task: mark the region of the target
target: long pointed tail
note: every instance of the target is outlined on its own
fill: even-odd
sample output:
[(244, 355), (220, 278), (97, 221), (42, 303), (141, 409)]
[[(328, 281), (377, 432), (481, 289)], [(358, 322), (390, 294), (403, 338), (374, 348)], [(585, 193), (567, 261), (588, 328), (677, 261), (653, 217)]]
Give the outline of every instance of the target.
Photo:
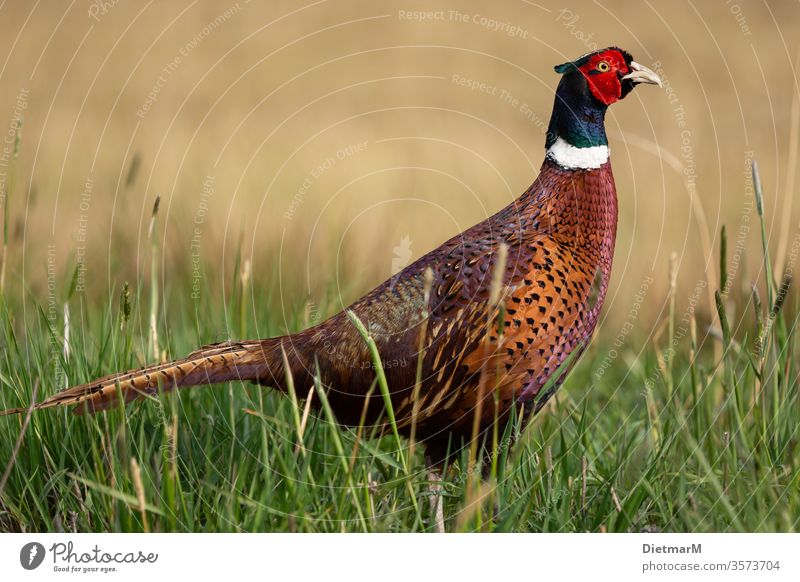
[[(60, 406), (75, 406), (74, 412), (80, 413), (86, 410), (93, 412), (106, 409), (118, 402), (117, 389), (126, 403), (141, 397), (156, 394), (160, 390), (165, 392), (173, 389), (236, 380), (257, 380), (272, 376), (270, 372), (276, 372), (276, 365), (281, 366), (279, 337), (276, 341), (266, 340), (219, 344), (202, 347), (185, 358), (122, 373), (109, 375), (85, 384), (66, 389), (34, 405), (32, 409), (42, 409)], [(0, 411), (0, 416), (25, 412), (30, 408), (18, 408)]]

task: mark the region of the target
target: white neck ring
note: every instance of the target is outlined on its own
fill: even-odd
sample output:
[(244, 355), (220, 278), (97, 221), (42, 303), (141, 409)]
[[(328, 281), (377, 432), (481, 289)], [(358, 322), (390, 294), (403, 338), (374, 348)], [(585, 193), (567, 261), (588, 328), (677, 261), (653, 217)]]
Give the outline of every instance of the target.
[(558, 137), (554, 143), (546, 151), (546, 157), (552, 160), (561, 167), (565, 169), (598, 169), (608, 161), (610, 152), (607, 145), (594, 146), (582, 148), (574, 146), (568, 143), (562, 138)]

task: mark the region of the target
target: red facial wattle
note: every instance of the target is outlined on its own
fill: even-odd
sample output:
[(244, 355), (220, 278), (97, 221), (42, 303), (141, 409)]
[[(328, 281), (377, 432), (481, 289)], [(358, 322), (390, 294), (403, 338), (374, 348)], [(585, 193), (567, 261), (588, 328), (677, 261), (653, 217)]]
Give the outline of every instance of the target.
[(610, 50), (594, 55), (585, 63), (579, 69), (586, 79), (594, 97), (604, 104), (609, 105), (620, 99), (622, 92), (620, 78), (629, 73), (629, 68), (622, 54), (615, 50)]

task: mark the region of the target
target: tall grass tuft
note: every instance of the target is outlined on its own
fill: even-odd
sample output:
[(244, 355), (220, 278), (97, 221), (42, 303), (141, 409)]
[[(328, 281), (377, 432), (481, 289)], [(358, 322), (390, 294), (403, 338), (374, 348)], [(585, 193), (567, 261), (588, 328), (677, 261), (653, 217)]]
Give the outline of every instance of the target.
[(2, 255), (0, 259), (0, 295), (5, 295), (5, 286), (8, 255), (9, 234), (10, 226), (9, 222), (10, 210), (10, 202), (14, 187), (14, 180), (16, 173), (16, 168), (20, 150), (23, 123), (21, 118), (16, 125), (9, 175), (0, 199), (3, 205), (3, 240)]
[(159, 303), (158, 251), (158, 242), (156, 236), (156, 226), (157, 216), (160, 204), (160, 196), (156, 196), (152, 210), (148, 231), (148, 240), (150, 244), (150, 316), (149, 320), (151, 355), (155, 361), (160, 361), (162, 357), (159, 345), (158, 323)]

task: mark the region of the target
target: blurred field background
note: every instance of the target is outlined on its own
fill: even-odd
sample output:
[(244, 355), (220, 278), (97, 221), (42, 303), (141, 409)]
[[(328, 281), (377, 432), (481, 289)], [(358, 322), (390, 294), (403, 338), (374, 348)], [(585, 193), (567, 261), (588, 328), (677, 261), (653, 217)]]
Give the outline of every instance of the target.
[[(796, 176), (800, 119), (800, 21), (796, 4), (787, 2), (474, 2), (146, 2), (81, 2), (0, 2), (0, 118), (3, 140), (0, 162), (0, 201), (9, 226), (0, 330), (0, 407), (18, 406), (90, 377), (189, 352), (201, 343), (295, 331), (336, 312), (411, 261), (514, 200), (536, 177), (558, 77), (551, 67), (606, 45), (619, 45), (662, 76), (665, 90), (645, 86), (609, 110), (607, 122), (621, 213), (612, 283), (596, 340), (566, 384), (511, 456), (508, 472), (471, 491), (457, 475), (444, 485), (450, 530), (545, 531), (796, 531), (800, 493), (795, 285), (785, 297), (768, 288), (750, 161), (759, 160), (773, 280), (797, 269), (800, 239)], [(427, 483), (421, 457), (403, 474), (391, 441), (365, 442), (314, 413), (303, 439), (312, 455), (299, 456), (289, 401), (252, 386), (199, 390), (105, 415), (33, 414), (30, 423), (4, 418), (1, 431), (0, 530), (420, 531), (431, 525), (424, 505)], [(726, 277), (720, 277), (720, 230), (727, 225)], [(157, 313), (158, 355), (151, 352), (150, 312)], [(156, 195), (161, 199), (152, 247), (148, 232)], [(713, 293), (721, 287), (720, 304), (729, 326), (721, 325)], [(755, 283), (762, 303), (754, 307), (750, 289)], [(132, 307), (119, 297), (128, 282)], [(18, 158), (12, 152), (22, 118)]]
[[(7, 285), (45, 301), (48, 245), (52, 245), (56, 272), (68, 276), (77, 260), (84, 266), (79, 294), (93, 300), (143, 276), (146, 228), (155, 195), (162, 195), (163, 269), (168, 297), (191, 293), (192, 251), (201, 260), (203, 283), (221, 294), (223, 281), (233, 280), (233, 257), (239, 245), (251, 260), (255, 298), (277, 277), (286, 302), (323, 304), (335, 281), (334, 301), (344, 306), (390, 274), (393, 266), (408, 262), (508, 203), (531, 183), (538, 170), (557, 77), (551, 67), (598, 46), (619, 45), (664, 75), (669, 91), (641, 90), (609, 111), (608, 128), (620, 201), (620, 220), (613, 282), (602, 329), (615, 334), (645, 280), (653, 278), (638, 326), (646, 330), (663, 310), (669, 254), (678, 253), (680, 302), (689, 299), (699, 279), (713, 280), (718, 269), (714, 248), (720, 225), (726, 222), (743, 269), (736, 280), (747, 289), (759, 266), (751, 251), (758, 248), (748, 161), (757, 156), (764, 180), (770, 245), (784, 262), (800, 216), (794, 197), (798, 90), (796, 74), (800, 22), (791, 3), (646, 3), (633, 8), (623, 2), (530, 3), (356, 2), (194, 2), (5, 3), (0, 10), (0, 51), (2, 55), (0, 111), (11, 134), (16, 113), (24, 117), (23, 138), (9, 210), (12, 225)], [(706, 291), (697, 309), (708, 320), (713, 309)], [(141, 161), (133, 185), (125, 186), (133, 158)], [(210, 176), (213, 192), (204, 197), (203, 184)], [(462, 85), (473, 81), (486, 84), (485, 91)], [(414, 11), (437, 11), (423, 20)], [(336, 153), (360, 143), (361, 151)]]

